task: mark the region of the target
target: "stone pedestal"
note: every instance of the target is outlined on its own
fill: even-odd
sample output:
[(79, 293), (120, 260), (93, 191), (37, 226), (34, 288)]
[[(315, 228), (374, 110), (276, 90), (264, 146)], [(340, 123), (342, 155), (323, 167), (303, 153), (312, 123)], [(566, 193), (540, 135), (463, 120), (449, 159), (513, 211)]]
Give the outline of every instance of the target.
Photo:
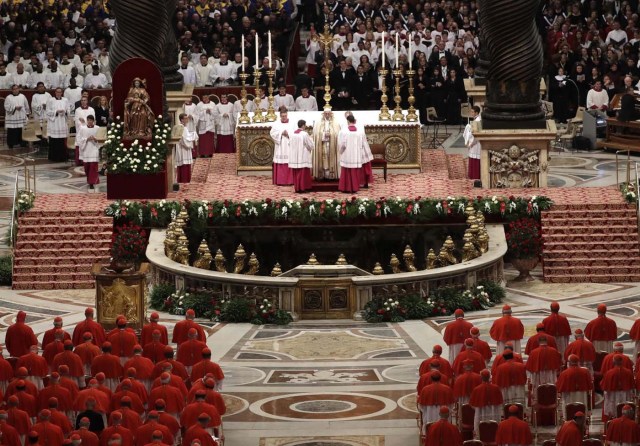
[(142, 263), (138, 270), (129, 272), (118, 273), (108, 270), (104, 265), (94, 264), (91, 273), (96, 282), (96, 298), (97, 322), (103, 325), (107, 330), (115, 327), (117, 315), (124, 315), (127, 319), (129, 328), (142, 329), (145, 319), (146, 299), (148, 290), (146, 279), (149, 269), (149, 263)]
[(507, 130), (503, 129), (483, 129), (481, 121), (472, 123), (474, 136), (482, 145), (481, 159), (481, 179), (483, 188), (506, 188), (547, 187), (548, 161), (550, 142), (556, 138), (557, 131), (554, 120), (547, 120), (545, 129), (536, 130), (532, 129)]
[(169, 113), (172, 119), (172, 124), (177, 124), (179, 111), (182, 107), (187, 98), (191, 98), (193, 94), (194, 86), (189, 84), (184, 84), (180, 90), (172, 91), (167, 91), (166, 94), (167, 104)]
[[(465, 89), (469, 98), (473, 103), (475, 105), (483, 106), (486, 101), (486, 79), (483, 84), (476, 83), (475, 79), (463, 79)], [(547, 88), (544, 78), (541, 78), (540, 83), (540, 94), (541, 98), (545, 96)]]

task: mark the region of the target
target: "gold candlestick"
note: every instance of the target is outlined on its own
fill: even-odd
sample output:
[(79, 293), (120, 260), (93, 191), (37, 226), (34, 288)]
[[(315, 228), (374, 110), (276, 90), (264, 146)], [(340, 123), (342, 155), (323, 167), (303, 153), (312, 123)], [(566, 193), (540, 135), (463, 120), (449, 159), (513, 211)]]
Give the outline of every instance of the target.
[(275, 70), (271, 69), (266, 71), (269, 81), (269, 85), (268, 90), (269, 94), (268, 99), (269, 104), (265, 119), (268, 122), (273, 122), (277, 119), (274, 107), (274, 102), (275, 100), (273, 94), (273, 79), (275, 75)]
[(243, 71), (239, 76), (241, 80), (242, 89), (241, 90), (241, 102), (242, 108), (240, 113), (239, 122), (241, 124), (249, 124), (251, 121), (248, 115), (248, 110), (247, 112), (246, 106), (248, 102), (247, 97), (246, 84), (246, 80), (249, 75)]
[(405, 120), (400, 103), (401, 99), (400, 92), (400, 76), (403, 72), (399, 69), (392, 70), (395, 77), (394, 98), (395, 103), (394, 112), (392, 118), (393, 121), (403, 121)]
[(328, 68), (326, 71), (325, 80), (325, 84), (324, 88), (325, 92), (323, 96), (324, 101), (325, 103), (323, 109), (326, 111), (331, 111), (332, 109), (330, 102), (331, 98), (330, 89), (329, 72)]
[(386, 82), (386, 78), (388, 71), (385, 67), (380, 70), (382, 77), (381, 93), (382, 91), (381, 100), (381, 107), (379, 117), (379, 121), (387, 121), (391, 119), (391, 115), (390, 115), (388, 106), (387, 105), (388, 97), (386, 93), (387, 89)]
[[(331, 45), (338, 40), (331, 34), (329, 25), (325, 23), (324, 27), (324, 31), (322, 34), (314, 36), (313, 40), (317, 41), (324, 45), (324, 64), (326, 68), (326, 62), (330, 60), (330, 55)], [(324, 88), (325, 92), (323, 98), (325, 102), (324, 110), (331, 110), (332, 108), (330, 103), (331, 97), (330, 91), (329, 72), (327, 67), (325, 78), (325, 84)]]
[(413, 81), (413, 77), (417, 71), (409, 69), (406, 74), (407, 74), (409, 78), (409, 95), (408, 100), (409, 106), (408, 113), (406, 117), (406, 121), (413, 122), (418, 121), (418, 117), (416, 113), (416, 110), (413, 105), (415, 102), (414, 90)]
[(259, 73), (256, 69), (255, 82), (255, 96), (254, 100), (255, 108), (253, 119), (253, 123), (261, 123), (266, 122), (266, 118), (264, 117), (260, 108), (261, 96), (260, 92), (259, 77)]

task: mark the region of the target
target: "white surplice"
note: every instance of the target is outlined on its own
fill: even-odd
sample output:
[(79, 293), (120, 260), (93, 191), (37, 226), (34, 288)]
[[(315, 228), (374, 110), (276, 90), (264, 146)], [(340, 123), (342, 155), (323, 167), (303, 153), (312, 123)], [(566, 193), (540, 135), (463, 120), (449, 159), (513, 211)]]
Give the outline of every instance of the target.
[(90, 136), (95, 136), (100, 127), (95, 125), (92, 127), (82, 125), (77, 129), (76, 138), (76, 143), (79, 148), (79, 159), (85, 162), (100, 162), (99, 156), (100, 144), (96, 141), (89, 141)]
[(34, 119), (38, 122), (42, 123), (45, 119), (46, 104), (53, 98), (46, 90), (43, 94), (36, 93), (32, 96), (31, 105), (31, 111), (32, 109)]
[(178, 167), (185, 165), (193, 164), (192, 150), (194, 143), (198, 138), (198, 134), (194, 131), (190, 131), (187, 127), (185, 127), (180, 140), (176, 145), (174, 154), (174, 158), (175, 166)]
[(235, 128), (235, 122), (233, 108), (233, 104), (229, 102), (225, 104), (220, 103), (216, 105), (216, 127), (218, 135), (233, 135)]
[(68, 135), (68, 128), (67, 119), (69, 107), (68, 99), (64, 98), (59, 99), (53, 98), (47, 103), (46, 115), (48, 122), (47, 132), (49, 137), (54, 138), (66, 138)]
[(30, 110), (28, 102), (25, 96), (21, 92), (17, 95), (11, 94), (5, 98), (4, 106), (5, 108), (5, 128), (22, 128), (26, 125), (27, 119), (27, 115), (30, 114)]
[(280, 120), (273, 123), (269, 134), (274, 141), (274, 152), (273, 163), (280, 164), (288, 164), (291, 151), (290, 142), (291, 142), (290, 138), (293, 133), (295, 128), (292, 122), (282, 123)]
[(297, 130), (290, 134), (290, 151), (288, 164), (290, 168), (294, 169), (305, 168), (312, 168), (312, 153), (314, 146), (314, 142), (310, 135), (304, 130), (299, 131)]

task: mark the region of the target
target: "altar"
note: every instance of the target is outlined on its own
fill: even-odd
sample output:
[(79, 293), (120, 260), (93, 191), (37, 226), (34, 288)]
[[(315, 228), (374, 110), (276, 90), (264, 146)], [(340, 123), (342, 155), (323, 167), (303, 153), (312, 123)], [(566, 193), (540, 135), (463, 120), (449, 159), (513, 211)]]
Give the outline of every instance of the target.
[[(379, 110), (354, 110), (352, 112), (357, 121), (357, 125), (363, 125), (369, 144), (385, 144), (385, 157), (388, 163), (388, 169), (395, 173), (413, 173), (420, 172), (421, 166), (421, 131), (419, 122), (395, 121), (378, 121)], [(237, 175), (261, 174), (265, 172), (271, 172), (274, 149), (274, 143), (270, 136), (271, 123), (241, 124), (236, 121)], [(290, 122), (296, 123), (299, 119), (304, 119), (309, 127), (322, 116), (322, 111), (288, 112)], [(345, 111), (333, 111), (334, 115), (342, 127), (346, 124)], [(250, 118), (254, 113), (249, 113)]]

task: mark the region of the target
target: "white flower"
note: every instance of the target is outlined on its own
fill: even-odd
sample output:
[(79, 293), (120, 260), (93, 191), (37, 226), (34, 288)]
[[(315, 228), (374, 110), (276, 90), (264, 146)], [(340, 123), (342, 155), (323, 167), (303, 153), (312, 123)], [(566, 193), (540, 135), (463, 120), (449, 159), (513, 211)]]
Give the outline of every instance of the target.
[(443, 211), (443, 210), (442, 206), (440, 202), (438, 202), (435, 207), (438, 212), (438, 213), (442, 213)]
[(263, 203), (262, 206), (262, 208), (266, 210), (268, 206), (268, 205), (267, 203)]
[(116, 116), (116, 120), (120, 120), (122, 118), (120, 116)]
[(152, 167), (157, 168), (158, 166), (158, 164), (154, 164), (154, 166)]
[(163, 143), (161, 144), (165, 144), (166, 142), (166, 141), (164, 138), (161, 142)]
[(262, 305), (261, 304), (260, 309), (264, 309), (265, 307), (266, 306)]

